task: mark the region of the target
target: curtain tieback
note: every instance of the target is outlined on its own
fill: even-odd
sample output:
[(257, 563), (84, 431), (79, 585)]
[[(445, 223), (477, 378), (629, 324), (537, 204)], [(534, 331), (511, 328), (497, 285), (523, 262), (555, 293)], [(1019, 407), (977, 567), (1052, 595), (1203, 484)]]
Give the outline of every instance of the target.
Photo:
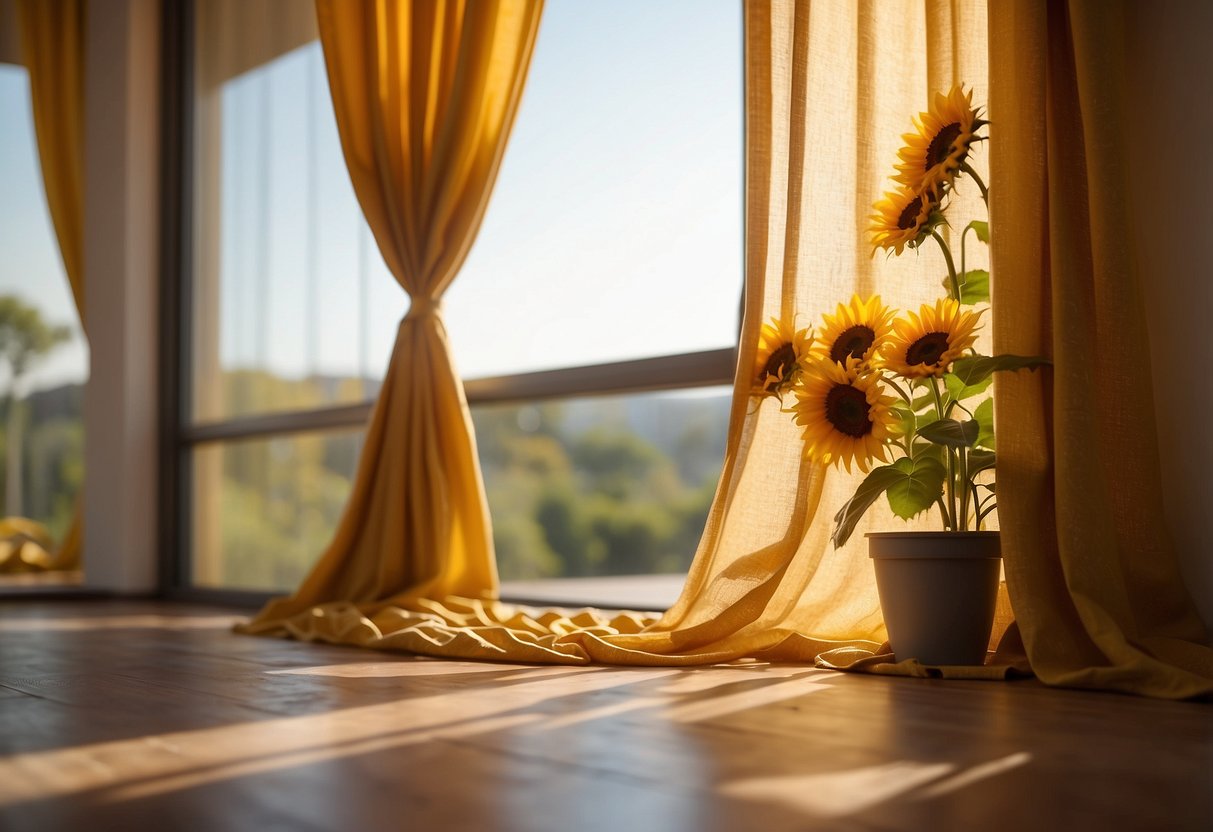
[(410, 307), (402, 322), (412, 319), (435, 316), (439, 316), (441, 312), (441, 301), (427, 296), (418, 296), (411, 299)]

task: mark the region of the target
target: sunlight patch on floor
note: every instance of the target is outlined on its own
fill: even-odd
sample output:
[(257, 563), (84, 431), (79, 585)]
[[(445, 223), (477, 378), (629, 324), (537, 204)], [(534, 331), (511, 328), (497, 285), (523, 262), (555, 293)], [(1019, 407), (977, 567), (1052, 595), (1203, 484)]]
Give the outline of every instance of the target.
[[(456, 738), (523, 726), (550, 717), (533, 709), (545, 702), (648, 682), (679, 673), (677, 669), (646, 669), (613, 674), (588, 671), (584, 668), (538, 668), (534, 680), (507, 685), (471, 688), (304, 716), (289, 717), (16, 755), (0, 761), (0, 806), (94, 790), (106, 790), (105, 799), (141, 797), (272, 770), (436, 740)], [(558, 670), (564, 677), (554, 686), (552, 677)]]
[(929, 787), (918, 796), (922, 799), (929, 799), (941, 797), (958, 791), (982, 780), (999, 775), (1027, 764), (1032, 758), (1031, 754), (1024, 752), (1018, 752), (990, 762), (974, 766)]

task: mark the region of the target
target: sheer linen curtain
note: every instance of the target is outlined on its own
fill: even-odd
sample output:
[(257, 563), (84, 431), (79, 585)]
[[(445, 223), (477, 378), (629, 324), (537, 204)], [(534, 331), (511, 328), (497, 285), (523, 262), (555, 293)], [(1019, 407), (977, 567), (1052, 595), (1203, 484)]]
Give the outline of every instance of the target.
[[(799, 430), (770, 398), (760, 405), (750, 396), (760, 328), (771, 317), (795, 318), (809, 326), (854, 292), (881, 291), (888, 302), (909, 309), (940, 295), (945, 266), (939, 252), (924, 248), (919, 257), (873, 258), (866, 234), (869, 213), (892, 173), (901, 136), (933, 92), (964, 81), (985, 101), (985, 3), (916, 1), (746, 2), (747, 295), (724, 470), (704, 533), (679, 601), (661, 617), (532, 609), (497, 603), (479, 515), (447, 515), (425, 506), (452, 483), (449, 466), (459, 461), (410, 424), (434, 396), (447, 396), (450, 425), (466, 425), (462, 399), (455, 400), (434, 303), (458, 264), (436, 223), (462, 208), (443, 192), (451, 153), (425, 143), (431, 135), (463, 147), (476, 121), (455, 121), (446, 131), (430, 132), (445, 116), (449, 96), (469, 107), (487, 84), (470, 54), (464, 76), (475, 79), (458, 92), (428, 82), (419, 70), (456, 56), (429, 52), (431, 43), (472, 48), (475, 38), (430, 40), (438, 17), (430, 4), (417, 3), (413, 22), (368, 20), (349, 25), (329, 3), (320, 2), (321, 26), (339, 124), (357, 192), (393, 271), (420, 302), (403, 327), (347, 514), (333, 544), (296, 596), (270, 604), (246, 631), (450, 657), (576, 664), (695, 665), (751, 657), (783, 661), (811, 661), (829, 650), (838, 666), (878, 654), (886, 636), (862, 531), (902, 525), (875, 511), (845, 548), (830, 545), (830, 518), (863, 477), (804, 462)], [(494, 17), (500, 6), (476, 2), (463, 19)], [(519, 62), (505, 59), (502, 72), (516, 72)], [(407, 393), (414, 411), (396, 402)], [(455, 248), (471, 240), (461, 229)], [(421, 51), (406, 61), (409, 43)], [(959, 194), (977, 206), (976, 192)], [(352, 3), (340, 14), (361, 14)]]
[[(48, 207), (81, 325), (87, 334), (87, 322), (84, 305), (83, 240), (84, 77), (83, 75), (87, 0), (20, 0), (17, 6), (22, 48), (22, 58), (29, 75), (35, 131)], [(0, 519), (0, 539), (8, 538), (12, 545), (9, 556), (0, 562), (0, 570), (72, 570), (80, 568), (82, 535), (80, 505), (78, 500), (68, 532), (57, 550), (41, 525), (20, 517)]]
[(992, 149), (993, 302), (997, 350), (1051, 356), (1052, 372), (1008, 375), (998, 380), (999, 504), (1008, 586), (1034, 672), (1046, 683), (1178, 698), (1213, 693), (1213, 652), (1184, 584), (1164, 519), (1142, 284), (1150, 269), (1133, 251), (1133, 209), (1128, 194), (1130, 166), (1151, 162), (1128, 156), (1125, 145), (1133, 102), (1128, 95), (1126, 7), (1123, 3), (1021, 1), (991, 4), (991, 116), (998, 138)]

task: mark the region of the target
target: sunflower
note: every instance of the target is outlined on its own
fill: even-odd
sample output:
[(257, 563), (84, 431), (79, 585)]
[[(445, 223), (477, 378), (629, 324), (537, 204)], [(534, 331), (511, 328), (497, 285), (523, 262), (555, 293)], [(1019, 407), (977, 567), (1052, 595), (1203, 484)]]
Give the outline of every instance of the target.
[(917, 315), (911, 312), (893, 322), (894, 334), (881, 350), (885, 367), (898, 375), (909, 378), (918, 378), (943, 375), (955, 359), (960, 357), (975, 341), (980, 312), (962, 312), (958, 302), (949, 298), (938, 300), (934, 307), (923, 305)]
[(870, 215), (871, 224), (869, 228), (874, 248), (892, 249), (899, 256), (905, 246), (915, 247), (943, 220), (935, 193), (928, 192), (918, 193), (904, 186), (893, 192), (886, 192), (883, 198), (872, 205), (877, 213)]
[(883, 305), (879, 296), (875, 295), (864, 302), (855, 294), (848, 305), (838, 304), (835, 315), (823, 315), (823, 325), (814, 347), (814, 354), (841, 364), (848, 358), (853, 358), (865, 364), (869, 362), (892, 332), (893, 311)]
[(886, 446), (897, 420), (891, 408), (894, 398), (884, 395), (878, 371), (866, 370), (857, 359), (848, 359), (844, 365), (826, 359), (807, 362), (795, 390), (797, 401), (794, 407), (794, 421), (803, 427), (804, 455), (823, 464), (844, 465), (850, 473), (852, 461), (866, 474), (871, 460), (887, 461)]
[(761, 328), (754, 368), (754, 392), (758, 395), (778, 397), (791, 388), (795, 380), (800, 359), (808, 353), (812, 343), (812, 332), (807, 329), (796, 330), (790, 322), (773, 319)]
[(971, 104), (971, 91), (965, 92), (962, 86), (956, 84), (947, 95), (937, 91), (928, 110), (914, 119), (915, 132), (902, 135), (906, 144), (898, 153), (901, 163), (895, 166), (899, 172), (893, 179), (916, 193), (933, 192), (939, 197), (951, 185), (966, 160), (973, 144), (981, 138), (975, 132), (988, 123), (980, 118), (979, 110)]

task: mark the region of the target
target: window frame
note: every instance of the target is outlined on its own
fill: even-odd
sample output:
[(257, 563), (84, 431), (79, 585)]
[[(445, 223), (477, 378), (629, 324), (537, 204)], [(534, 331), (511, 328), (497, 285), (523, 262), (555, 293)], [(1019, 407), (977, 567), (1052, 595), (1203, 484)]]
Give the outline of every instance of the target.
[[(217, 443), (366, 427), (375, 399), (350, 404), (265, 413), (214, 420), (191, 420), (193, 304), (194, 118), (195, 0), (164, 4), (162, 40), (162, 179), (160, 385), (160, 544), (159, 595), (174, 600), (254, 607), (282, 592), (203, 587), (193, 584), (193, 501), (192, 458), (195, 448)], [(735, 384), (737, 345), (731, 347), (462, 380), (469, 406), (534, 402), (552, 399), (694, 389)], [(742, 180), (738, 199), (745, 200), (744, 61), (742, 65)], [(740, 275), (737, 334), (745, 304), (745, 279)]]

